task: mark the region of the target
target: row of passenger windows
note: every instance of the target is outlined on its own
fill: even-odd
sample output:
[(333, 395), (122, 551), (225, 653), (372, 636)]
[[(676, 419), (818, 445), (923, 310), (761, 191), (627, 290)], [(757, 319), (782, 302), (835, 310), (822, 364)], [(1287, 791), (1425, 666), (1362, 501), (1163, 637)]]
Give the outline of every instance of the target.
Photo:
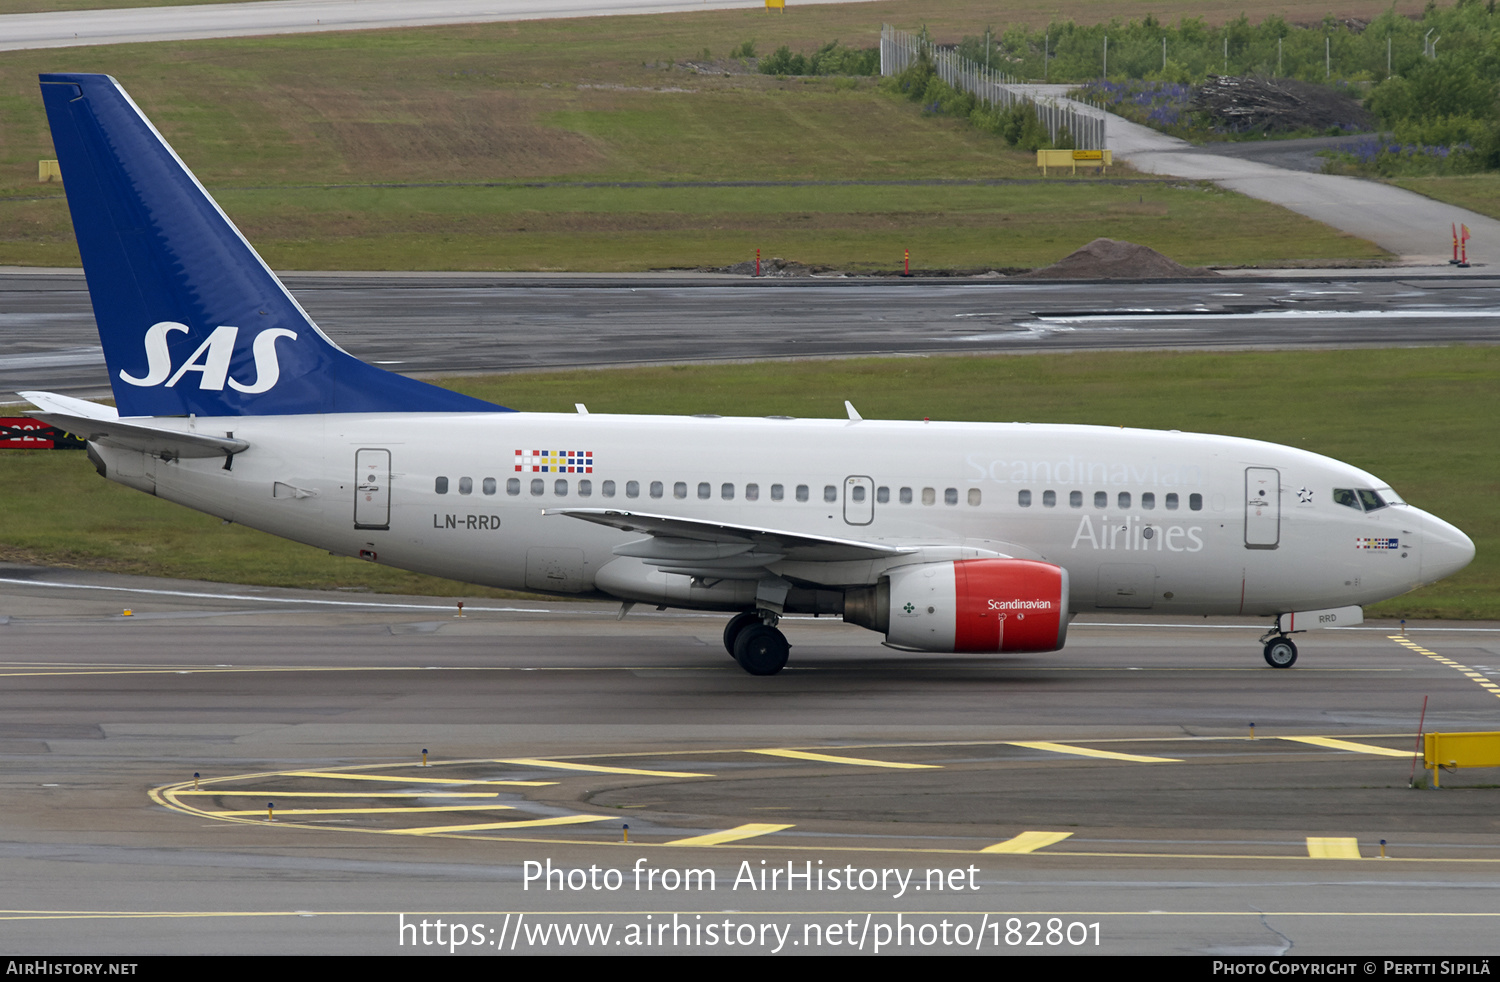
[[(1139, 495), (1139, 507), (1145, 510), (1154, 510), (1157, 506), (1157, 495), (1153, 492), (1144, 492)], [(1057, 507), (1059, 494), (1053, 490), (1043, 490), (1040, 495), (1041, 505), (1048, 508)], [(1097, 509), (1104, 509), (1110, 506), (1109, 492), (1097, 491), (1093, 495), (1093, 506)], [(1132, 509), (1133, 495), (1129, 492), (1117, 492), (1116, 507), (1120, 509)], [(1163, 495), (1163, 505), (1166, 510), (1178, 510), (1180, 505), (1179, 495), (1174, 492)], [(1075, 509), (1084, 507), (1084, 492), (1074, 489), (1069, 494), (1068, 505)], [(1021, 489), (1018, 493), (1018, 504), (1022, 507), (1030, 507), (1033, 503), (1033, 491)], [(1189, 510), (1197, 511), (1202, 509), (1203, 499), (1200, 493), (1191, 493), (1188, 497)]]
[[(534, 478), (529, 480), (529, 494), (543, 497), (547, 492), (547, 479)], [(552, 493), (559, 498), (570, 494), (570, 480), (556, 478), (552, 483)], [(576, 493), (581, 497), (592, 497), (595, 484), (590, 478), (576, 481)], [(912, 504), (918, 495), (911, 486), (897, 489), (896, 498), (901, 504)], [(697, 499), (708, 500), (714, 496), (714, 486), (709, 482), (698, 482), (695, 490)], [(460, 476), (457, 481), (457, 494), (466, 495), (474, 493), (474, 479)], [(617, 495), (617, 483), (611, 479), (599, 482), (601, 497), (612, 498)], [(735, 483), (719, 484), (718, 495), (722, 500), (735, 500), (737, 489)], [(753, 501), (761, 498), (761, 485), (750, 483), (743, 486), (744, 500)], [(664, 482), (654, 481), (648, 484), (649, 498), (664, 498), (667, 491)], [(934, 505), (937, 501), (937, 488), (920, 488), (920, 499), (923, 505)], [(496, 478), (486, 477), (480, 481), (482, 494), (494, 495), (499, 492)], [(641, 481), (626, 481), (623, 496), (637, 499), (641, 494)], [(689, 483), (676, 481), (672, 487), (672, 497), (685, 500), (689, 495)], [(811, 488), (803, 483), (794, 487), (795, 500), (802, 503), (811, 500)], [(826, 484), (822, 490), (822, 501), (829, 503), (838, 502), (838, 486)], [(522, 494), (522, 479), (508, 478), (505, 490), (510, 497)], [(785, 485), (772, 483), (768, 488), (770, 501), (785, 500)], [(946, 505), (958, 505), (960, 498), (959, 488), (943, 489), (943, 500)], [(435, 492), (440, 495), (449, 494), (451, 485), (448, 477), (440, 476), (435, 479)], [(875, 500), (884, 505), (892, 500), (891, 488), (882, 486), (875, 489)], [(978, 506), (982, 499), (980, 488), (969, 488), (965, 499), (970, 506)], [(866, 487), (859, 485), (851, 488), (851, 499), (862, 504), (868, 492)]]

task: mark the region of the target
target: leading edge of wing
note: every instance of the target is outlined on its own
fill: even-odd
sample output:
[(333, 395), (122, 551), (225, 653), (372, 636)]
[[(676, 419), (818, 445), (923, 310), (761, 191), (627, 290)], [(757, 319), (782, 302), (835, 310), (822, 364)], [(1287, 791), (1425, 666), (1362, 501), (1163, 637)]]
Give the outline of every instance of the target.
[(899, 546), (738, 524), (610, 509), (577, 508), (543, 509), (543, 515), (562, 515), (629, 532), (642, 532), (657, 537), (736, 545), (745, 544), (798, 561), (840, 562), (895, 557), (915, 554), (921, 550), (914, 546)]

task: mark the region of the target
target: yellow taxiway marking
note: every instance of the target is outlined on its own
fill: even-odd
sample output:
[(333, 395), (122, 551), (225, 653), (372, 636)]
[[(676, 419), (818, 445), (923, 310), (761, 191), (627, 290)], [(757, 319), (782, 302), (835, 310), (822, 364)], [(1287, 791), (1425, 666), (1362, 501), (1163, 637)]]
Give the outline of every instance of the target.
[(981, 849), (982, 853), (1027, 854), (1064, 840), (1074, 834), (1070, 832), (1025, 831), (1010, 839)]
[(1392, 640), (1428, 657), (1444, 666), (1455, 669), (1466, 677), (1476, 682), (1488, 693), (1500, 697), (1500, 687), (1493, 684), (1483, 675), (1475, 672), (1470, 667), (1424, 648), (1413, 645), (1398, 636), (1387, 636)]
[(674, 846), (710, 846), (752, 838), (792, 828), (791, 824), (771, 824), (751, 823), (723, 831), (671, 841), (664, 844)]
[(273, 798), (303, 797), (308, 798), (432, 798), (441, 799), (464, 798), (498, 798), (498, 792), (321, 792), (268, 790), (252, 791), (242, 791), (199, 789), (170, 792), (175, 796), (205, 796)]
[(818, 762), (895, 769), (941, 769), (941, 765), (882, 761), (787, 749), (756, 749), (747, 752), (764, 755), (806, 760)]
[(706, 773), (640, 769), (578, 763), (537, 758), (496, 759), (495, 763), (594, 773), (682, 778), (711, 777), (716, 775)]
[[(403, 807), (329, 808), (274, 809), (277, 816), (301, 815), (364, 814), (405, 814), (443, 812), (514, 810), (514, 806), (498, 804), (483, 805), (425, 806)], [(210, 815), (229, 816), (262, 815), (267, 811), (264, 807), (250, 810), (231, 810), (206, 812)]]
[(1357, 838), (1341, 837), (1307, 837), (1306, 841), (1309, 857), (1316, 859), (1361, 859)]
[(587, 815), (569, 815), (540, 819), (495, 823), (441, 826), (391, 830), (403, 834), (417, 835), (542, 827), (589, 823), (610, 820), (615, 816)]
[(558, 783), (550, 781), (471, 780), (427, 778), (401, 775), (397, 776), (387, 776), (352, 773), (309, 771), (288, 771), (280, 772), (282, 776), (345, 780), (379, 781), (385, 783), (420, 783), (459, 786), (521, 786), (525, 787), (548, 786)]
[(1277, 739), (1344, 751), (1385, 756), (1408, 758), (1412, 757), (1412, 752), (1387, 748), (1379, 746), (1326, 737), (1304, 736), (1284, 736)]
[(1134, 762), (1150, 763), (1161, 762), (1181, 762), (1181, 759), (1129, 754), (1083, 747), (1046, 741), (1004, 741), (1011, 745), (1026, 748), (1073, 755)]

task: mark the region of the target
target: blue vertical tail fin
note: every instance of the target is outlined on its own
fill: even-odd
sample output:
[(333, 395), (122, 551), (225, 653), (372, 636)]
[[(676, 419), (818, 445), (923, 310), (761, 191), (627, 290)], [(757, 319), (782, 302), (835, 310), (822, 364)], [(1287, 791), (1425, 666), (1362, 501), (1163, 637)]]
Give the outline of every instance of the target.
[(369, 412), (496, 412), (506, 408), (375, 368), (346, 353), (321, 332), (117, 82), (107, 75), (45, 74), (39, 79), (117, 406), (122, 416), (218, 416)]

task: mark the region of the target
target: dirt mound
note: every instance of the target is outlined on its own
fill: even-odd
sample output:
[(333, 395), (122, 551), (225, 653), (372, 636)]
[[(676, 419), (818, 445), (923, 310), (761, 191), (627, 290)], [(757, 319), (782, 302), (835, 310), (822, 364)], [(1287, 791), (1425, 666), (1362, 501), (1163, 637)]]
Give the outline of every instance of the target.
[(1330, 87), (1288, 78), (1211, 76), (1192, 94), (1191, 109), (1210, 117), (1215, 125), (1236, 133), (1273, 133), (1303, 130), (1326, 131), (1335, 127), (1346, 131), (1366, 131), (1374, 128), (1376, 119), (1353, 98)]
[(1148, 247), (1106, 238), (1098, 238), (1053, 265), (1037, 269), (1021, 275), (1034, 278), (1082, 279), (1111, 278), (1167, 278), (1217, 276), (1215, 271), (1202, 267), (1186, 267)]
[[(788, 260), (778, 257), (774, 257), (760, 261), (759, 268), (761, 277), (802, 277), (839, 272), (832, 267), (810, 265), (793, 260)], [(757, 264), (753, 259), (729, 266), (711, 268), (706, 271), (755, 276)]]

